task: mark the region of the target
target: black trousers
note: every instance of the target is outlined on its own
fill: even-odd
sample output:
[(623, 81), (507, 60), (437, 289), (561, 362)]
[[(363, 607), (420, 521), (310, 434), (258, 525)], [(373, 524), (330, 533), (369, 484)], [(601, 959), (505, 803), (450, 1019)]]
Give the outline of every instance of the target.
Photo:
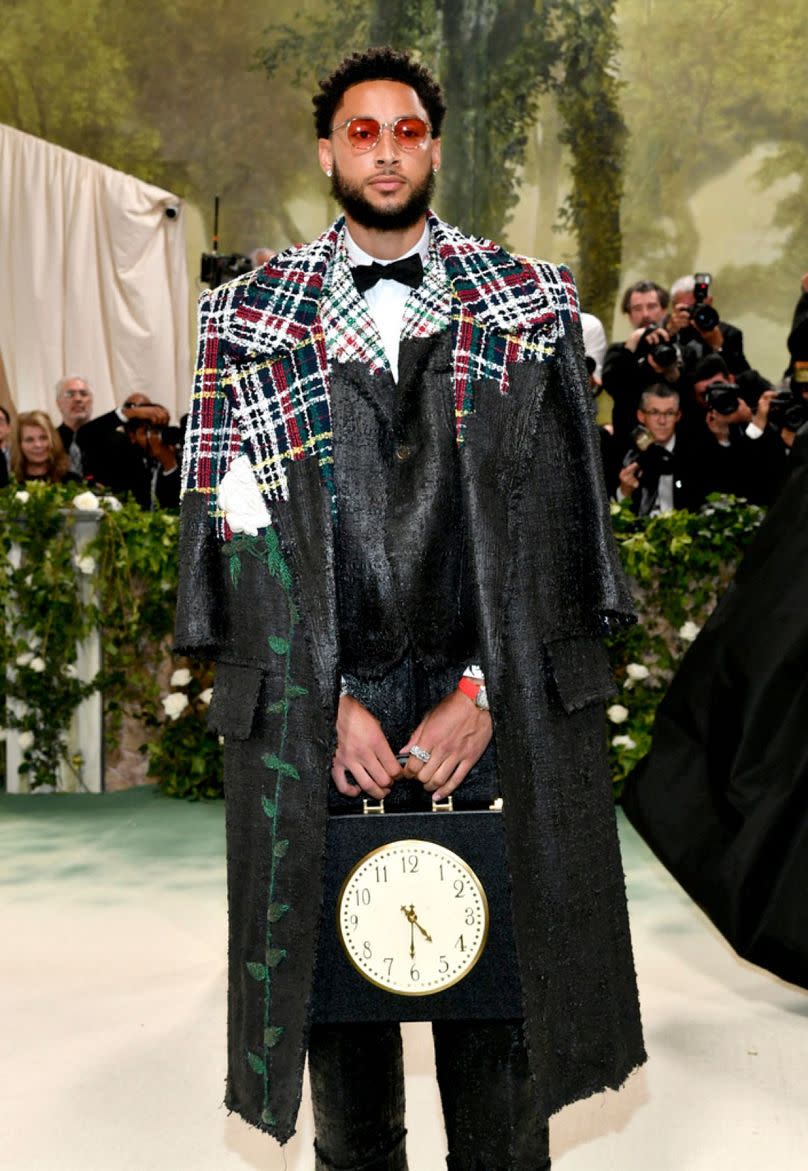
[[(543, 1171), (550, 1167), (547, 1120), (537, 1114), (535, 1091), (520, 1021), (433, 1021), (437, 1077), (449, 1147), (448, 1171)], [(322, 1171), (407, 1171), (404, 1117), (404, 1082), (400, 1028), (397, 1022), (313, 1025), (309, 1043), (309, 1067), (315, 1123), (316, 1169)], [(460, 670), (426, 671), (407, 660), (382, 680), (366, 681), (348, 677), (351, 693), (378, 718), (394, 751), (404, 742), (425, 713), (456, 685)], [(454, 795), (457, 808), (487, 807), (497, 794), (495, 753), (493, 743)], [(416, 781), (396, 785), (386, 805), (397, 809), (428, 808), (432, 799)], [(335, 816), (361, 804), (361, 799), (342, 798), (332, 785), (329, 810)]]
[[(543, 1171), (550, 1167), (547, 1121), (538, 1116), (521, 1022), (446, 1021), (432, 1023), (437, 1073), (448, 1143), (448, 1171)], [(309, 1068), (315, 1123), (316, 1171), (408, 1171), (404, 1119), (405, 1096), (400, 1027), (397, 1023), (314, 1024), (309, 1042)]]

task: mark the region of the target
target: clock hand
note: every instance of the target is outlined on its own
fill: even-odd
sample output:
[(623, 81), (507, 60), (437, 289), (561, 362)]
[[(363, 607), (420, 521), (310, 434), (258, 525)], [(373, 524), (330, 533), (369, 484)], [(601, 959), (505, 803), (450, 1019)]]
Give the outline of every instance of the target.
[(401, 908), (411, 925), (415, 926), (428, 941), (432, 942), (432, 937), (418, 921), (414, 906), (415, 905), (410, 905), (409, 909), (403, 906)]

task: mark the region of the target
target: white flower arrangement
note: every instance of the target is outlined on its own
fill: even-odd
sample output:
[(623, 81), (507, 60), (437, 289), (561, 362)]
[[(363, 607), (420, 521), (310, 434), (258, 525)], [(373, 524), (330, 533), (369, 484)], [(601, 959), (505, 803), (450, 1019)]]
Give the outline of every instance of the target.
[(636, 743), (630, 735), (621, 734), (613, 737), (610, 743), (615, 747), (623, 747), (627, 749), (632, 749), (636, 747)]
[(624, 706), (620, 704), (613, 704), (608, 708), (606, 713), (609, 720), (615, 724), (621, 724), (629, 717), (629, 710)]
[(170, 680), (170, 686), (184, 688), (192, 681), (192, 672), (187, 668), (178, 668), (172, 673)]
[(198, 698), (204, 706), (209, 706), (213, 693), (213, 687), (209, 687), (201, 691)]
[(73, 507), (79, 511), (97, 511), (99, 507), (99, 498), (89, 491), (86, 491), (77, 495), (73, 500)]
[(26, 730), (19, 732), (18, 739), (19, 750), (24, 753), (31, 749), (34, 745), (35, 741), (35, 736), (31, 731)]
[(39, 656), (33, 657), (28, 665), (33, 672), (42, 673), (46, 670), (46, 662)]
[(678, 632), (679, 636), (684, 640), (688, 642), (693, 642), (699, 633), (701, 628), (692, 621), (688, 620), (683, 625)]
[(116, 496), (107, 495), (100, 498), (98, 502), (106, 511), (116, 512), (121, 510), (123, 506), (121, 502)]
[(18, 490), (15, 494), (15, 499), (21, 503), (26, 503), (30, 498), (30, 493), (25, 490)]
[(30, 665), (34, 657), (33, 652), (24, 652), (17, 656), (15, 662), (18, 667), (26, 667)]
[(189, 706), (188, 696), (183, 692), (173, 692), (162, 699), (162, 705), (167, 716), (172, 720), (177, 720), (185, 709)]
[(78, 556), (74, 559), (74, 563), (79, 572), (87, 576), (94, 574), (96, 567), (96, 561), (92, 556), (88, 555)]
[(644, 680), (648, 678), (650, 674), (649, 670), (645, 665), (633, 662), (626, 665), (626, 673), (629, 679), (635, 682)]
[(261, 528), (267, 527), (271, 522), (271, 517), (263, 498), (248, 457), (240, 454), (233, 462), (218, 486), (217, 501), (225, 516), (228, 526), (233, 533), (245, 533), (255, 536)]

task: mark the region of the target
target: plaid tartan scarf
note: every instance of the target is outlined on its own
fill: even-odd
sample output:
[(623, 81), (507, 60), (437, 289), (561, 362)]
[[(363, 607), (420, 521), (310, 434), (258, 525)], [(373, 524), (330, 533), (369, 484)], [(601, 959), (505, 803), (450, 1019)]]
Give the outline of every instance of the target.
[[(184, 491), (206, 494), (210, 514), (222, 539), (230, 535), (215, 501), (218, 484), (237, 455), (247, 453), (266, 502), (288, 498), (287, 463), (314, 456), (334, 507), (333, 462), (328, 363), (361, 360), (373, 370), (386, 369), (386, 357), (364, 300), (357, 292), (344, 262), (344, 220), (338, 219), (317, 241), (282, 252), (261, 268), (201, 296), (199, 349), (183, 464)], [(578, 318), (578, 301), (572, 276), (566, 268), (511, 255), (491, 241), (467, 236), (430, 213), (430, 256), (423, 283), (407, 300), (402, 337), (427, 336), (449, 326), (452, 336), (454, 397), (458, 444), (465, 440), (465, 421), (474, 410), (473, 387), (477, 379), (494, 380), (502, 394), (509, 393), (508, 368), (512, 362), (543, 362), (551, 357), (569, 322)]]

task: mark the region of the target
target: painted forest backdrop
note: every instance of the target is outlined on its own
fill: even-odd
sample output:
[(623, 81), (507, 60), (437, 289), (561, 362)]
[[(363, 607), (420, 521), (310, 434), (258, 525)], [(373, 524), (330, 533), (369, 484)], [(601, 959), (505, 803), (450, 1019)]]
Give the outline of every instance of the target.
[(772, 379), (785, 365), (785, 337), (801, 274), (808, 269), (808, 115), (801, 94), (808, 37), (801, 0), (782, 0), (763, 9), (755, 0), (464, 0), (320, 0), (244, 0), (236, 6), (221, 0), (87, 0), (4, 0), (0, 32), (0, 121), (174, 190), (201, 209), (200, 247), (210, 231), (213, 194), (222, 196), (221, 243), (223, 251), (248, 251), (260, 243), (278, 247), (316, 235), (335, 213), (316, 165), (309, 101), (316, 79), (348, 51), (382, 41), (416, 50), (443, 80), (450, 108), (444, 140), (446, 162), (436, 203), (439, 211), (468, 230), (495, 236), (520, 251), (572, 263), (587, 307), (611, 326), (618, 290), (643, 275), (665, 283), (696, 268), (713, 271), (718, 310), (745, 329), (749, 359)]

